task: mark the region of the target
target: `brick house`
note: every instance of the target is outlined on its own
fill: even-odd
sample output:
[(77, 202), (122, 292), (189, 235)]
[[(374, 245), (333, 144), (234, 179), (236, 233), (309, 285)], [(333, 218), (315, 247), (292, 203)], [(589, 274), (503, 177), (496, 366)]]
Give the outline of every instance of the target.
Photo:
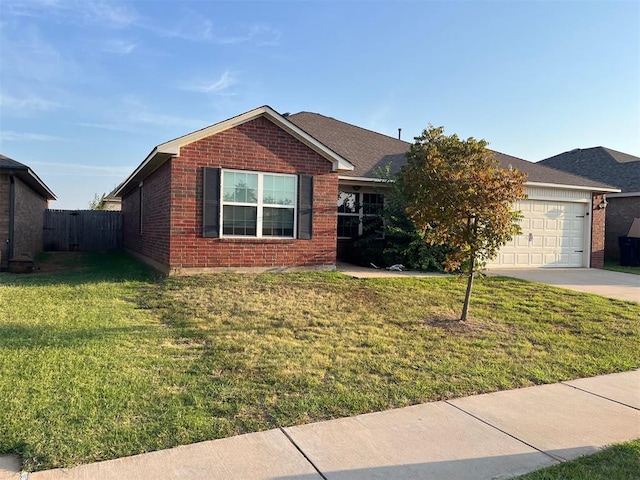
[(618, 237), (626, 236), (635, 217), (640, 217), (640, 157), (631, 155), (600, 146), (586, 149), (576, 149), (539, 161), (540, 164), (614, 186), (622, 191), (607, 194), (608, 205), (607, 209), (605, 235), (605, 255), (610, 258), (618, 259), (619, 255)]
[[(333, 268), (340, 251), (338, 246), (361, 234), (362, 217), (374, 214), (384, 201), (376, 168), (389, 165), (392, 173), (402, 166), (409, 143), (314, 113), (305, 112), (281, 115), (269, 107), (264, 106), (157, 146), (113, 194), (121, 198), (124, 217), (123, 245), (135, 255), (164, 273), (208, 272), (223, 269), (248, 270), (290, 267)], [(523, 204), (526, 221), (532, 221), (525, 240), (515, 239), (496, 263), (504, 266), (598, 266), (604, 237), (604, 211), (597, 207), (602, 191), (613, 191), (601, 184), (495, 152), (504, 167), (510, 165), (529, 173), (528, 191), (533, 201)], [(572, 256), (560, 249), (566, 223), (574, 228), (571, 248), (581, 252)], [(552, 225), (553, 233), (545, 237), (544, 228)], [(559, 245), (554, 250), (548, 243), (553, 242)]]
[(338, 188), (338, 172), (353, 169), (349, 162), (270, 108), (265, 106), (157, 146), (144, 161), (120, 186), (114, 194), (122, 198), (123, 223), (123, 244), (127, 249), (162, 272), (169, 273), (212, 271), (229, 268), (242, 269), (284, 267), (301, 267), (330, 268), (336, 263), (336, 199)]
[(25, 255), (31, 256), (43, 250), (43, 232), (44, 212), (48, 207), (49, 200), (56, 200), (55, 195), (29, 167), (6, 156), (0, 154), (0, 268), (4, 269), (8, 267), (8, 259)]

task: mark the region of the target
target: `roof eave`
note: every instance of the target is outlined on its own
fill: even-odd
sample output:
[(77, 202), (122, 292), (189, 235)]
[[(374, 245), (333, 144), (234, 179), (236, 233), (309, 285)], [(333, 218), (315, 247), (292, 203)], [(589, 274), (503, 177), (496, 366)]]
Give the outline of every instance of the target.
[(375, 178), (367, 177), (363, 177), (347, 176), (339, 175), (338, 178), (339, 181), (349, 182), (366, 183), (385, 183), (394, 182), (394, 180), (390, 179)]
[(157, 169), (174, 154), (167, 151), (160, 151), (158, 146), (153, 149), (139, 166), (135, 169), (133, 173), (128, 176), (113, 193), (113, 197), (120, 197), (134, 185)]
[(178, 156), (180, 147), (207, 137), (238, 126), (261, 116), (265, 117), (331, 162), (333, 166), (333, 171), (350, 171), (355, 168), (348, 160), (341, 156), (281, 115), (270, 107), (265, 105), (210, 126), (162, 144), (156, 147), (160, 153), (167, 153)]
[(616, 188), (604, 186), (599, 187), (593, 186), (572, 185), (568, 184), (560, 184), (541, 182), (530, 181), (526, 181), (525, 186), (541, 187), (546, 188), (558, 188), (574, 190), (578, 190), (596, 192), (606, 192), (617, 193), (622, 190)]
[(45, 195), (44, 196), (49, 200), (57, 200), (56, 196), (42, 180), (29, 168), (27, 168), (27, 172), (30, 177), (38, 184), (42, 191)]
[(640, 191), (635, 191), (633, 192), (628, 192), (612, 193), (607, 196), (607, 198), (615, 198), (636, 197), (640, 197)]

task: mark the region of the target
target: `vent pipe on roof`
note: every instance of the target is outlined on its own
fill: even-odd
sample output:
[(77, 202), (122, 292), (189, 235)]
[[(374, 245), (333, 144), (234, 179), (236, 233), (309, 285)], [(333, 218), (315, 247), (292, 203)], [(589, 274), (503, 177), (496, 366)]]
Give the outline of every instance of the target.
[(398, 140), (401, 140), (401, 134), (402, 128), (398, 128)]

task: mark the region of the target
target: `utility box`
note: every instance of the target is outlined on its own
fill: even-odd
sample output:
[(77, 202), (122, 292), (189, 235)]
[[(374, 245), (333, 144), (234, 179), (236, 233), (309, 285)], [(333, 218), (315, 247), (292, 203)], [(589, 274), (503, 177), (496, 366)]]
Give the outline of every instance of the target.
[(629, 266), (633, 267), (640, 266), (640, 218), (635, 218), (631, 226), (627, 235), (619, 237), (620, 259), (620, 266)]

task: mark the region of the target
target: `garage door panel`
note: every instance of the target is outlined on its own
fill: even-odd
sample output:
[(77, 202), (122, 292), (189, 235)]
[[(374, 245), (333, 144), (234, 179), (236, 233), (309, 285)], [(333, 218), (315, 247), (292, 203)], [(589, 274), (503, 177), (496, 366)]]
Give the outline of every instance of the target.
[(520, 210), (523, 217), (521, 222), (522, 234), (517, 236), (502, 248), (497, 259), (488, 263), (493, 266), (518, 267), (537, 267), (541, 266), (550, 267), (584, 267), (585, 257), (581, 250), (585, 250), (585, 223), (589, 220), (585, 216), (586, 203), (533, 200), (524, 200), (516, 203), (516, 208)]
[(580, 250), (584, 249), (583, 248), (583, 243), (580, 238), (574, 237), (570, 237), (570, 247), (573, 248)]
[[(544, 219), (527, 219), (527, 227), (532, 230), (543, 230), (545, 227), (544, 223)], [(523, 225), (522, 224), (523, 230), (527, 228)]]

